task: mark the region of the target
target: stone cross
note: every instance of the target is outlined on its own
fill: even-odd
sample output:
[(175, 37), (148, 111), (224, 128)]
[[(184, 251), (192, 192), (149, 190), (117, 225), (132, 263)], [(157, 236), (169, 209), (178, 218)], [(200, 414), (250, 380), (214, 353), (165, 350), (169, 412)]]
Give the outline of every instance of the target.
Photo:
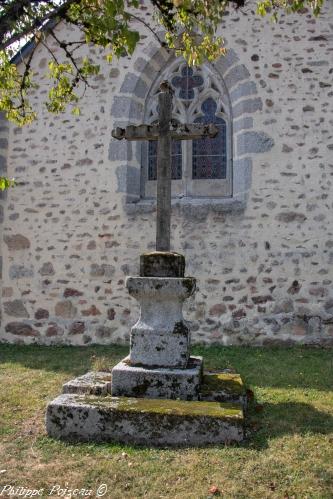
[(214, 138), (218, 133), (218, 128), (213, 124), (175, 124), (172, 120), (172, 110), (173, 90), (167, 81), (163, 81), (160, 86), (159, 101), (159, 119), (158, 124), (150, 125), (127, 126), (125, 129), (117, 127), (112, 132), (112, 136), (118, 140), (125, 139), (130, 141), (141, 140), (158, 140), (157, 157), (157, 210), (156, 233), (156, 251), (170, 251), (171, 200), (171, 172), (172, 152), (171, 145), (173, 140), (192, 140), (207, 137)]

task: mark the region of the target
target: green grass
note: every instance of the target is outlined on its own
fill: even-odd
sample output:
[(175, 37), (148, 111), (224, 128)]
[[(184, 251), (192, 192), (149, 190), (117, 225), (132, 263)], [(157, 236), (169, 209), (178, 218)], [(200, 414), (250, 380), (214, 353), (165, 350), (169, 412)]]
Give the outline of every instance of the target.
[(235, 368), (242, 376), (247, 386), (254, 391), (256, 400), (252, 405), (248, 419), (248, 438), (242, 445), (227, 447), (212, 444), (210, 448), (194, 449), (154, 449), (108, 444), (99, 445), (87, 444), (72, 445), (50, 439), (46, 435), (44, 427), (44, 415), (47, 402), (59, 394), (64, 382), (97, 366), (110, 367), (126, 355), (127, 349), (119, 346), (101, 347), (49, 347), (0, 345), (0, 487), (6, 484), (40, 489), (45, 488), (43, 497), (48, 497), (49, 488), (57, 484), (63, 487), (92, 489), (95, 498), (98, 486), (104, 482), (108, 487), (107, 498), (208, 498), (211, 485), (216, 485), (224, 498), (333, 498), (333, 350), (308, 348), (273, 348), (269, 349), (230, 347), (193, 347), (193, 353), (204, 357), (206, 369)]

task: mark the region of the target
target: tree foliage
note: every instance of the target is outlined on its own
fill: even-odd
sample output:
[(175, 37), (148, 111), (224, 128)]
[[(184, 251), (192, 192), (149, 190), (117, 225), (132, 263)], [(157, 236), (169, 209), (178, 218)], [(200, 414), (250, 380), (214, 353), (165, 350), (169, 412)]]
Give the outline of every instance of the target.
[[(0, 5), (0, 110), (6, 113), (7, 118), (20, 125), (29, 123), (36, 118), (36, 114), (29, 101), (29, 92), (37, 86), (31, 66), (37, 44), (44, 45), (50, 56), (47, 73), (52, 82), (46, 105), (50, 112), (62, 112), (71, 104), (73, 113), (80, 113), (77, 105), (79, 98), (78, 89), (82, 83), (85, 88), (91, 76), (98, 74), (100, 68), (94, 61), (86, 57), (77, 57), (78, 49), (88, 43), (105, 49), (108, 62), (114, 58), (132, 54), (140, 38), (139, 24), (145, 25), (146, 29), (152, 32), (160, 44), (184, 57), (190, 65), (198, 65), (205, 59), (213, 60), (225, 52), (222, 37), (216, 35), (217, 28), (227, 10), (247, 8), (248, 0), (148, 0), (154, 11), (154, 25), (147, 23), (141, 0), (3, 0)], [(257, 14), (262, 15), (270, 13), (275, 19), (281, 9), (287, 12), (301, 12), (305, 9), (311, 9), (315, 15), (319, 14), (324, 0), (257, 0)], [(79, 28), (80, 37), (75, 41), (68, 41), (61, 39), (54, 29), (59, 21), (64, 21)], [(25, 57), (13, 58), (18, 49), (18, 45), (30, 41), (30, 49)], [(164, 28), (166, 37), (162, 40), (157, 34), (154, 27), (159, 25)], [(61, 49), (62, 57), (52, 48), (50, 41)]]
[[(29, 100), (29, 93), (38, 86), (31, 65), (37, 46), (42, 43), (49, 55), (47, 75), (51, 80), (51, 87), (45, 104), (50, 112), (62, 112), (70, 105), (74, 114), (79, 114), (79, 88), (89, 86), (90, 77), (99, 73), (100, 67), (89, 57), (78, 57), (80, 47), (86, 44), (92, 44), (105, 50), (107, 60), (111, 62), (113, 58), (132, 55), (140, 38), (139, 25), (144, 25), (154, 36), (159, 44), (185, 58), (189, 65), (199, 65), (204, 59), (213, 60), (225, 53), (222, 36), (217, 36), (217, 29), (226, 12), (231, 9), (245, 10), (250, 0), (146, 0), (153, 10), (154, 18), (151, 24), (147, 22), (142, 0), (2, 0), (0, 4), (0, 111), (5, 112), (7, 118), (19, 125), (28, 124), (36, 118), (36, 113)], [(257, 14), (262, 16), (269, 14), (276, 20), (280, 10), (289, 13), (302, 12), (310, 10), (318, 16), (325, 0), (257, 0)], [(73, 42), (61, 39), (54, 28), (61, 20), (78, 28), (79, 38)], [(14, 181), (0, 176), (0, 191), (14, 185)], [(157, 34), (156, 26), (164, 29), (165, 35), (163, 39)], [(22, 49), (23, 44), (29, 44), (29, 50)]]

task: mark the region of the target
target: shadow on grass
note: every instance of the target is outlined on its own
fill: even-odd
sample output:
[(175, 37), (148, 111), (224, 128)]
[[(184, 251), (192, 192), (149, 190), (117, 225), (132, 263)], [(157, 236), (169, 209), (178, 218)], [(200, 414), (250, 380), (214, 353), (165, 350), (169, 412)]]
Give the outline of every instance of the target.
[(128, 347), (115, 345), (105, 347), (100, 345), (86, 347), (70, 346), (44, 346), (30, 345), (26, 346), (16, 345), (0, 344), (0, 364), (17, 364), (29, 369), (43, 370), (58, 373), (68, 373), (69, 376), (76, 376), (84, 373), (92, 369), (93, 364), (99, 360), (111, 367), (128, 354)]
[[(191, 354), (203, 356), (206, 369), (216, 369), (231, 368), (240, 373), (246, 385), (252, 387), (296, 388), (313, 389), (324, 391), (331, 391), (333, 384), (333, 349), (310, 348), (304, 347), (276, 348), (203, 346), (194, 346)], [(116, 345), (101, 346), (101, 345), (82, 347), (66, 346), (42, 346), (32, 345), (28, 346), (0, 344), (0, 365), (4, 363), (12, 363), (21, 365), (27, 368), (66, 373), (70, 376), (75, 376), (92, 369), (93, 359), (100, 359), (111, 368), (122, 358), (128, 354), (129, 347)]]
[(254, 408), (250, 409), (249, 418), (247, 425), (247, 440), (245, 445), (251, 444), (251, 448), (262, 449), (266, 449), (269, 445), (269, 440), (289, 435), (327, 435), (333, 433), (333, 415), (318, 410), (310, 404), (298, 402), (284, 402), (280, 403), (264, 403), (262, 412), (259, 414), (254, 413)]
[[(207, 369), (234, 368), (241, 373), (246, 384), (256, 391), (256, 388), (286, 388), (286, 395), (279, 393), (278, 397), (288, 397), (288, 390), (292, 388), (302, 388), (302, 400), (306, 395), (308, 389), (318, 390), (317, 396), (325, 400), (326, 392), (331, 392), (333, 384), (333, 372), (332, 349), (307, 348), (303, 347), (284, 348), (205, 347), (195, 346), (192, 354), (203, 355)], [(267, 402), (262, 406), (254, 404), (249, 410), (248, 427), (249, 433), (248, 438), (242, 446), (250, 446), (259, 450), (268, 448), (270, 439), (286, 436), (319, 434), (326, 435), (333, 431), (333, 415), (319, 410), (312, 406), (310, 396), (308, 402), (288, 401)], [(74, 347), (64, 346), (59, 347), (31, 346), (0, 344), (0, 367), (10, 370), (23, 368), (67, 375), (69, 379), (92, 369), (93, 358), (103, 360), (110, 368), (128, 353), (128, 347), (115, 345), (105, 346)]]
[(226, 367), (231, 368), (240, 373), (246, 386), (253, 387), (316, 389), (323, 391), (331, 391), (333, 386), (333, 348), (308, 347), (304, 346), (284, 347), (225, 347), (215, 346), (207, 347), (197, 346), (192, 349), (194, 354), (203, 356), (206, 368), (217, 369)]

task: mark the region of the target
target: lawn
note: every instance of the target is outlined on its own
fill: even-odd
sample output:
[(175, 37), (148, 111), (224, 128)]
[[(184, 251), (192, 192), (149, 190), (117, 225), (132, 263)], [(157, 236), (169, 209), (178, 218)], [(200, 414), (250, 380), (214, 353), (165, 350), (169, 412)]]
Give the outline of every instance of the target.
[[(45, 490), (37, 497), (57, 497), (56, 493), (48, 495), (51, 488), (58, 485), (62, 488), (93, 490), (91, 497), (97, 497), (96, 491), (101, 484), (107, 484), (108, 490), (104, 497), (115, 499), (122, 498), (206, 498), (210, 497), (239, 498), (333, 498), (333, 349), (287, 348), (199, 347), (193, 348), (193, 353), (203, 355), (206, 367), (213, 369), (236, 368), (255, 395), (248, 418), (248, 438), (242, 445), (228, 447), (212, 444), (210, 448), (192, 449), (154, 449), (108, 444), (68, 444), (48, 439), (44, 426), (44, 413), (47, 402), (59, 394), (64, 382), (95, 367), (111, 366), (127, 354), (127, 349), (119, 346), (100, 347), (60, 347), (16, 346), (0, 344), (0, 498), (3, 485)], [(70, 491), (63, 492), (62, 497), (71, 497)]]

